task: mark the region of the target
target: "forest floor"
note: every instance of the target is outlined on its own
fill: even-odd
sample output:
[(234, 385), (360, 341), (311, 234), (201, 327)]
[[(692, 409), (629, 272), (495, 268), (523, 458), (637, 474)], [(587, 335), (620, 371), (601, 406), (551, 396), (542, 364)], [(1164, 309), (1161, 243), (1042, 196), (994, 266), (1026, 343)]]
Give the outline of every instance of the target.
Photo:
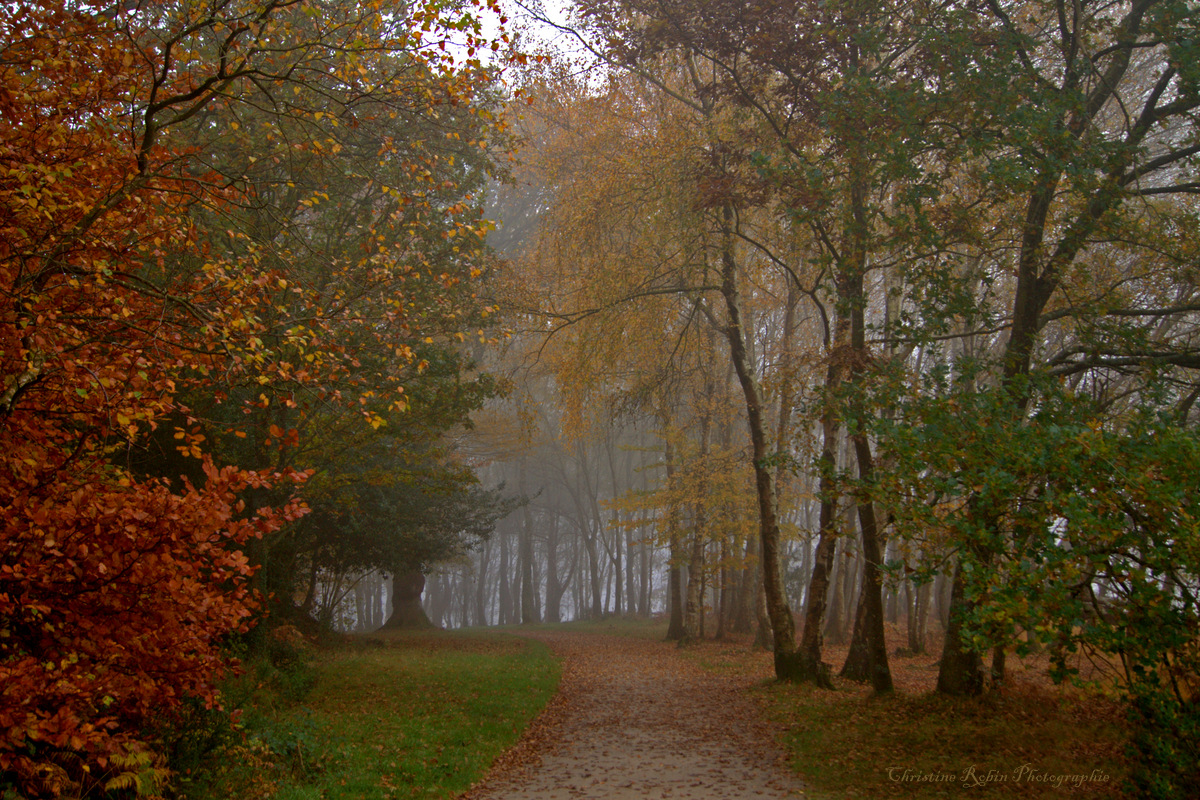
[(752, 673), (709, 670), (682, 650), (661, 640), (548, 629), (520, 632), (547, 644), (562, 661), (560, 690), (518, 746), (500, 758), (485, 780), (463, 796), (464, 800), (573, 800), (577, 798), (607, 798), (611, 800), (729, 800), (804, 797), (802, 784), (786, 767), (786, 752), (776, 743), (784, 728), (767, 721), (761, 706), (746, 691), (757, 679)]
[[(599, 797), (615, 800), (785, 798), (899, 798), (1122, 797), (1127, 735), (1121, 705), (1100, 693), (1053, 686), (1046, 677), (1047, 659), (1010, 660), (1010, 686), (1002, 693), (976, 699), (947, 699), (932, 693), (937, 672), (937, 655), (891, 656), (897, 693), (887, 698), (872, 697), (869, 688), (835, 678), (836, 693), (774, 682), (771, 657), (742, 640), (707, 641), (681, 648), (662, 640), (662, 626), (617, 621), (520, 630), (518, 634), (545, 642), (561, 660), (563, 672), (559, 692), (515, 748), (502, 755), (484, 779), (459, 800), (562, 800)], [(825, 655), (837, 670), (845, 656), (845, 647), (829, 647)], [(904, 639), (893, 629), (888, 648), (894, 651)]]
[[(1003, 691), (972, 699), (942, 697), (933, 692), (939, 646), (920, 656), (897, 652), (905, 637), (889, 626), (894, 695), (876, 698), (867, 687), (835, 677), (836, 692), (774, 681), (772, 657), (741, 636), (680, 646), (664, 641), (664, 620), (605, 619), (601, 621), (494, 630), (395, 632), (349, 637), (337, 646), (307, 649), (307, 658), (253, 663), (225, 689), (228, 701), (243, 712), (236, 732), (215, 718), (180, 741), (226, 731), (190, 763), (174, 762), (180, 796), (195, 800), (393, 800), (404, 798), (479, 800), (732, 800), (790, 798), (809, 800), (892, 800), (1102, 797), (1120, 799), (1130, 732), (1123, 706), (1096, 684), (1090, 689), (1053, 686), (1046, 678), (1047, 658), (1010, 659), (1010, 680)], [(840, 668), (847, 648), (830, 646), (825, 659)]]

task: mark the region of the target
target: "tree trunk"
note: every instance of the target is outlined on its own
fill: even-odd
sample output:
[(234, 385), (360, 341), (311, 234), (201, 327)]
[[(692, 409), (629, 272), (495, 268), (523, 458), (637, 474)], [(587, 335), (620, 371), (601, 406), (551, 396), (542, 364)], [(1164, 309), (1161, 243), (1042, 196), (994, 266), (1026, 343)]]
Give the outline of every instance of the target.
[[(824, 688), (833, 689), (829, 665), (823, 662), (823, 623), (829, 595), (831, 570), (838, 537), (837, 524), (837, 491), (835, 450), (839, 426), (831, 408), (822, 414), (823, 445), (820, 460), (820, 507), (818, 524), (819, 532), (807, 594), (803, 632), (799, 650), (810, 680)], [(838, 384), (841, 367), (836, 356), (831, 354), (826, 377), (827, 391)], [(841, 330), (847, 327), (839, 321), (837, 329)]]
[(639, 614), (648, 619), (651, 615), (652, 577), (651, 563), (652, 551), (644, 537), (639, 546)]
[(847, 539), (843, 537), (836, 542), (832, 563), (831, 589), (825, 621), (824, 637), (827, 642), (833, 645), (845, 644), (843, 613), (846, 577), (850, 564), (846, 546)]
[(420, 571), (414, 571), (393, 577), (393, 611), (383, 627), (387, 629), (430, 629), (435, 627), (422, 607), (421, 600), (426, 581), (425, 577)]
[[(700, 438), (697, 459), (691, 471), (699, 471), (693, 515), (692, 545), (688, 565), (688, 581), (685, 614), (685, 640), (699, 640), (703, 638), (703, 601), (705, 566), (705, 542), (707, 535), (708, 488), (709, 446), (713, 384), (710, 378), (706, 375), (702, 397), (704, 405), (700, 415)], [(713, 349), (711, 339), (708, 343), (711, 353)]]
[(757, 608), (757, 600), (761, 581), (758, 575), (759, 560), (757, 550), (758, 536), (747, 536), (743, 556), (742, 566), (739, 572), (733, 615), (732, 630), (737, 633), (748, 633), (754, 630)]
[(512, 594), (510, 582), (511, 572), (511, 564), (509, 550), (509, 538), (507, 525), (498, 526), (497, 531), (500, 541), (500, 553), (498, 603), (498, 625), (510, 625), (514, 620)]
[(693, 532), (688, 564), (688, 579), (686, 588), (685, 615), (684, 621), (685, 633), (683, 641), (695, 641), (702, 638), (702, 617), (704, 556), (700, 517), (698, 518), (696, 528)]
[(620, 616), (623, 612), (623, 575), (621, 545), (623, 537), (618, 513), (614, 512), (613, 523), (614, 523), (613, 534), (614, 549), (613, 558), (613, 580), (614, 584), (613, 599), (613, 613)]
[(639, 611), (635, 586), (634, 541), (633, 530), (631, 526), (625, 530), (625, 549), (626, 557), (625, 561), (626, 599), (627, 613), (632, 616)]
[(364, 584), (365, 576), (360, 576), (354, 585), (353, 593), (354, 593), (355, 622), (354, 631), (361, 632), (368, 630), (367, 623), (367, 588)]
[(719, 558), (720, 566), (716, 600), (717, 616), (717, 629), (714, 636), (718, 640), (724, 639), (730, 622), (732, 599), (732, 593), (729, 587), (731, 575), (728, 565), (730, 556), (728, 543), (726, 539), (722, 538), (719, 545), (720, 549)]
[[(639, 530), (642, 534), (639, 546), (639, 559), (638, 612), (640, 616), (647, 618), (651, 617), (652, 564), (653, 551), (647, 541), (644, 511)], [(641, 483), (643, 491), (647, 491), (649, 486), (648, 471), (643, 467)]]
[(937, 692), (954, 696), (973, 696), (981, 694), (984, 688), (984, 679), (981, 659), (978, 653), (966, 646), (962, 639), (962, 625), (961, 618), (965, 605), (963, 601), (964, 585), (960, 567), (956, 567), (951, 591), (949, 623), (946, 632), (937, 685)]
[(475, 607), (474, 614), (474, 624), (485, 627), (488, 623), (486, 607), (488, 566), (490, 561), (491, 547), (491, 541), (489, 537), (483, 544), (480, 553), (476, 578), (476, 590), (474, 600)]
[(754, 604), (756, 620), (754, 647), (758, 649), (774, 651), (775, 649), (770, 619), (767, 607), (766, 593), (764, 583), (761, 578), (761, 565), (755, 574), (754, 589)]
[(367, 630), (372, 631), (380, 627), (383, 621), (382, 606), (383, 581), (381, 581), (379, 571), (374, 571), (370, 577), (370, 588), (367, 605)]
[[(894, 690), (887, 655), (882, 598), (882, 549), (873, 502), (860, 499), (858, 503), (859, 523), (863, 549), (863, 573), (859, 612), (856, 616), (855, 629), (848, 658), (842, 672), (843, 677), (870, 682), (877, 693), (885, 693)], [(860, 479), (868, 485), (872, 479), (873, 469), (871, 453), (865, 436), (858, 434), (852, 437), (858, 461)]]
[(927, 585), (917, 586), (910, 580), (905, 579), (904, 583), (906, 604), (907, 650), (913, 655), (925, 653), (923, 634), (921, 630), (922, 606), (922, 595)]
[(565, 585), (559, 577), (558, 555), (559, 535), (559, 514), (553, 511), (547, 532), (546, 557), (546, 582), (545, 613), (544, 617), (547, 622), (556, 623), (561, 621), (561, 602), (565, 589)]
[[(624, 595), (624, 569), (622, 565), (622, 547), (625, 531), (621, 523), (620, 511), (614, 509), (612, 513), (613, 548), (612, 559), (614, 588), (613, 593), (613, 613), (620, 616), (624, 611), (626, 603)], [(605, 446), (609, 468), (612, 496), (616, 496), (618, 492), (618, 480), (612, 444), (611, 430), (605, 440)]]
[(671, 499), (666, 516), (666, 523), (669, 543), (668, 592), (667, 602), (669, 618), (669, 623), (666, 637), (667, 641), (681, 641), (686, 635), (683, 598), (682, 569), (683, 556), (679, 528), (679, 511), (677, 505), (675, 487), (676, 466), (674, 462), (674, 449), (668, 434), (665, 442), (664, 451), (665, 466), (668, 489)]
[(795, 624), (783, 585), (781, 574), (780, 543), (774, 475), (769, 465), (769, 456), (764, 418), (762, 393), (755, 375), (755, 368), (748, 356), (738, 280), (738, 269), (734, 251), (733, 229), (734, 211), (728, 203), (723, 209), (721, 290), (729, 320), (724, 332), (728, 341), (735, 370), (744, 396), (751, 442), (759, 516), (763, 578), (767, 609), (772, 628), (776, 677), (782, 681), (817, 680), (815, 665), (809, 663), (796, 652)]

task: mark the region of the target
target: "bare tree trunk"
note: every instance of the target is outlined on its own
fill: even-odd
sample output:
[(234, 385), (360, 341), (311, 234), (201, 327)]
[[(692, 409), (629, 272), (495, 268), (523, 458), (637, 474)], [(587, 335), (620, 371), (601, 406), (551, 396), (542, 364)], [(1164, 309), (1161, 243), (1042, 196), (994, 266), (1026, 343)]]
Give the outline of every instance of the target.
[(583, 533), (574, 540), (574, 558), (580, 572), (578, 579), (572, 582), (573, 590), (573, 619), (580, 619), (584, 617), (584, 593), (585, 589), (583, 571), (584, 567), (582, 563), (583, 557)]
[(748, 355), (738, 279), (738, 268), (734, 250), (734, 209), (728, 203), (723, 207), (721, 261), (721, 292), (728, 316), (728, 325), (723, 329), (729, 344), (734, 367), (744, 396), (751, 443), (759, 513), (759, 527), (762, 549), (763, 580), (767, 607), (773, 634), (775, 673), (778, 679), (791, 681), (811, 679), (811, 667), (796, 653), (795, 624), (782, 582), (775, 479), (770, 467), (763, 399), (755, 369)]
[(757, 598), (761, 582), (757, 570), (759, 561), (757, 551), (758, 537), (748, 536), (744, 547), (742, 564), (737, 583), (737, 589), (734, 606), (732, 629), (737, 633), (750, 633), (753, 629), (756, 618)]
[(717, 629), (714, 637), (718, 640), (724, 639), (730, 624), (732, 601), (732, 593), (730, 589), (731, 572), (728, 567), (730, 555), (728, 540), (722, 538), (719, 545), (720, 550), (719, 557), (720, 568), (719, 573), (719, 595), (716, 601), (717, 613)]
[(906, 579), (904, 583), (906, 612), (907, 648), (910, 654), (924, 654), (923, 640), (920, 634), (920, 592), (922, 587), (916, 587), (911, 580)]
[(478, 567), (476, 574), (476, 591), (474, 599), (475, 608), (473, 624), (480, 626), (486, 626), (488, 621), (486, 610), (488, 565), (490, 561), (491, 547), (491, 538), (485, 540), (479, 554)]
[[(521, 595), (521, 624), (534, 624), (540, 622), (536, 605), (536, 588), (533, 577), (534, 547), (533, 535), (534, 523), (529, 503), (523, 506), (522, 519), (523, 523), (520, 541)], [(522, 458), (519, 468), (519, 492), (526, 496), (525, 463)]]
[(758, 649), (775, 651), (774, 639), (768, 611), (765, 586), (761, 576), (761, 567), (756, 573), (755, 588), (755, 609), (756, 621), (754, 647)]
[(933, 592), (933, 584), (926, 583), (917, 588), (917, 615), (918, 625), (917, 632), (918, 652), (923, 653), (927, 652), (928, 647), (927, 643), (928, 639), (927, 628), (930, 615), (930, 603)]
[[(886, 608), (885, 619), (887, 623), (894, 625), (898, 625), (900, 612), (900, 585), (890, 589), (885, 586), (884, 593)], [(892, 559), (885, 557), (885, 563), (890, 563)]]
[(619, 515), (614, 511), (614, 522), (613, 537), (614, 545), (613, 568), (613, 581), (614, 585), (613, 598), (613, 613), (620, 616), (623, 612), (623, 576), (621, 546), (622, 538)]
[[(622, 565), (622, 541), (624, 537), (621, 522), (620, 512), (614, 508), (612, 515), (613, 549), (612, 557), (614, 590), (613, 595), (613, 614), (622, 615), (624, 608), (624, 571)], [(612, 496), (616, 497), (618, 493), (618, 481), (612, 444), (612, 432), (610, 428), (605, 440), (605, 446), (609, 468)]]
[(942, 693), (958, 696), (982, 694), (984, 686), (983, 666), (979, 654), (963, 642), (961, 616), (964, 609), (964, 586), (960, 568), (956, 567), (952, 584), (949, 617), (937, 686), (937, 690)]
[(684, 622), (685, 626), (684, 641), (694, 641), (702, 638), (702, 616), (704, 560), (703, 533), (702, 534), (703, 514), (702, 503), (697, 511), (696, 527), (692, 534), (692, 544), (689, 555)]
[(558, 513), (553, 513), (547, 530), (546, 551), (546, 580), (545, 621), (555, 623), (561, 621), (561, 601), (565, 587), (559, 576), (558, 569), (559, 517)]
[[(689, 574), (685, 613), (685, 640), (698, 640), (703, 638), (703, 596), (705, 569), (705, 544), (707, 535), (708, 497), (708, 481), (711, 417), (714, 388), (711, 378), (706, 375), (701, 399), (704, 405), (700, 412), (699, 446), (696, 461), (692, 468), (693, 472), (699, 471), (693, 514), (692, 546), (688, 564)], [(708, 344), (711, 352), (713, 343), (709, 339)]]
[[(675, 496), (676, 469), (674, 448), (669, 433), (665, 439), (664, 456), (668, 490), (671, 500), (666, 515), (666, 522), (669, 546), (667, 609), (669, 617), (669, 622), (666, 639), (670, 641), (680, 641), (686, 636), (683, 595), (682, 566), (684, 559), (680, 538), (679, 511)], [(664, 423), (664, 428), (670, 427)]]
[(382, 597), (382, 583), (379, 571), (375, 571), (369, 576), (366, 609), (366, 630), (373, 631), (382, 625), (381, 601)]
[(499, 602), (498, 625), (508, 625), (514, 622), (512, 591), (510, 585), (511, 567), (509, 549), (508, 525), (504, 524), (496, 529), (500, 539), (499, 592)]
[(634, 556), (635, 552), (633, 528), (631, 527), (625, 530), (626, 562), (626, 587), (627, 613), (631, 615), (640, 612), (636, 591), (635, 580), (636, 573)]
[[(836, 464), (835, 449), (838, 432), (838, 421), (830, 409), (823, 413), (822, 420), (823, 446), (820, 458), (820, 502), (818, 543), (813, 557), (813, 566), (808, 588), (803, 631), (800, 648), (807, 678), (823, 688), (833, 689), (829, 665), (823, 662), (823, 627), (830, 586), (830, 575), (838, 537), (837, 526)], [(828, 392), (840, 382), (840, 366), (835, 356), (831, 356), (826, 378), (826, 388)], [(837, 326), (838, 331), (849, 328), (840, 321)]]
[(825, 639), (829, 644), (840, 645), (845, 643), (843, 613), (846, 578), (850, 566), (845, 537), (836, 541), (832, 564), (832, 576), (824, 628)]
[(353, 591), (354, 595), (355, 619), (354, 631), (361, 632), (367, 630), (366, 618), (367, 614), (366, 587), (364, 583), (365, 576), (360, 576), (354, 585)]
[[(872, 503), (860, 501), (858, 505), (863, 551), (863, 574), (855, 625), (847, 660), (840, 674), (848, 679), (871, 683), (876, 692), (890, 692), (893, 687), (887, 662), (880, 571), (882, 556)], [(869, 453), (865, 456), (867, 466), (864, 468), (864, 455), (859, 452), (860, 471), (866, 469), (864, 480), (870, 480)], [(866, 447), (865, 437), (854, 436), (856, 450)]]
[[(652, 566), (653, 550), (647, 540), (645, 519), (644, 515), (639, 530), (642, 534), (639, 546), (639, 582), (638, 611), (641, 616), (649, 618), (652, 612), (651, 602), (652, 592)], [(648, 490), (648, 479), (647, 470), (643, 467), (642, 474), (642, 491)]]
[(425, 575), (418, 571), (412, 571), (401, 575), (395, 576), (393, 580), (393, 610), (384, 627), (388, 629), (406, 628), (419, 629), (427, 629), (435, 627), (421, 606), (421, 599), (426, 583)]
[(594, 535), (585, 535), (584, 544), (589, 560), (589, 570), (591, 593), (591, 602), (590, 617), (594, 619), (600, 619), (603, 613), (602, 584), (602, 570), (596, 545), (596, 536), (600, 534), (597, 530)]

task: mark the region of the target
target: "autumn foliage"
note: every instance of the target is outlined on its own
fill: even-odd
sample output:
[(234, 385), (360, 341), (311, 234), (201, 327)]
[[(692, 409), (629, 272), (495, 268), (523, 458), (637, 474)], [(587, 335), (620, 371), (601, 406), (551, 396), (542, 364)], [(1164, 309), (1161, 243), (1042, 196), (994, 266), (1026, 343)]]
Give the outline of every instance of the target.
[(105, 16), (51, 3), (6, 9), (0, 72), (0, 283), (5, 297), (0, 312), (0, 536), (4, 546), (0, 577), (0, 772), (29, 794), (59, 795), (118, 779), (141, 725), (188, 694), (214, 702), (213, 681), (223, 667), (218, 645), (226, 634), (244, 629), (254, 603), (246, 584), (252, 570), (240, 547), (300, 511), (246, 513), (236, 493), (250, 486), (266, 486), (267, 477), (205, 462), (203, 486), (139, 477), (118, 466), (122, 452), (172, 408), (176, 365), (204, 352), (203, 342), (188, 338), (177, 305), (163, 301), (170, 292), (182, 296), (190, 286), (155, 285), (143, 277), (142, 264), (186, 245), (178, 180), (161, 168), (172, 156), (119, 126), (124, 108), (139, 87), (127, 69), (137, 53)]
[[(331, 104), (353, 130), (365, 120), (364, 106), (395, 120), (396, 105), (379, 107), (386, 81), (373, 69), (408, 64), (407, 96), (428, 95), (428, 104), (404, 109), (409, 115), (466, 102), (486, 71), (462, 79), (436, 40), (447, 30), (478, 30), (473, 19), (437, 2), (416, 7), (404, 19), (368, 5), (345, 9), (313, 3), (112, 4), (47, 1), (8, 4), (0, 13), (0, 564), (0, 782), (30, 796), (72, 796), (131, 786), (130, 772), (157, 763), (142, 729), (187, 698), (220, 703), (213, 684), (229, 664), (220, 647), (229, 635), (245, 631), (259, 599), (247, 545), (299, 518), (307, 509), (293, 493), (310, 471), (251, 457), (248, 469), (221, 465), (241, 453), (214, 451), (190, 405), (195, 398), (248, 398), (247, 413), (270, 406), (268, 395), (239, 389), (281, 382), (289, 395), (304, 387), (320, 401), (343, 398), (367, 431), (383, 424), (366, 399), (377, 385), (348, 376), (368, 358), (352, 348), (386, 316), (393, 342), (419, 298), (392, 285), (355, 285), (380, 305), (346, 314), (348, 288), (304, 288), (304, 327), (280, 318), (291, 289), (274, 262), (260, 257), (270, 242), (212, 226), (255, 207), (285, 178), (250, 167), (257, 160), (280, 166), (288, 153), (336, 155)], [(274, 108), (261, 125), (276, 131), (275, 144), (240, 164), (220, 154), (225, 132), (238, 129), (236, 108)], [(413, 200), (418, 208), (455, 208), (441, 243), (462, 232), (465, 206), (442, 201), (455, 187), (426, 170), (429, 193)], [(373, 275), (393, 268), (392, 244), (381, 240), (354, 261)], [(287, 435), (264, 410), (262, 431), (249, 437), (260, 454)], [(178, 452), (172, 459), (148, 457), (146, 443), (163, 432)], [(400, 382), (388, 380), (382, 407), (403, 408)], [(322, 186), (309, 186), (295, 213), (308, 215)], [(390, 213), (411, 237), (418, 223), (393, 213), (407, 201), (397, 196)], [(410, 349), (392, 344), (397, 362), (419, 367)], [(289, 137), (304, 133), (316, 138), (306, 146)]]
[(185, 483), (179, 493), (157, 480), (135, 482), (114, 473), (90, 475), (91, 481), (74, 485), (68, 480), (38, 484), (6, 470), (3, 474), (6, 489), (17, 489), (0, 528), (7, 549), (0, 575), (6, 590), (1, 596), (0, 683), (0, 767), (28, 790), (56, 792), (86, 778), (77, 768), (86, 762), (103, 779), (111, 760), (140, 745), (135, 736), (141, 726), (188, 695), (214, 704), (213, 680), (226, 666), (218, 648), (222, 636), (245, 629), (255, 602), (247, 585), (252, 569), (241, 547), (250, 538), (268, 532), (294, 513), (245, 515), (237, 491), (264, 481), (230, 467), (219, 470), (208, 463), (208, 484), (199, 489)]

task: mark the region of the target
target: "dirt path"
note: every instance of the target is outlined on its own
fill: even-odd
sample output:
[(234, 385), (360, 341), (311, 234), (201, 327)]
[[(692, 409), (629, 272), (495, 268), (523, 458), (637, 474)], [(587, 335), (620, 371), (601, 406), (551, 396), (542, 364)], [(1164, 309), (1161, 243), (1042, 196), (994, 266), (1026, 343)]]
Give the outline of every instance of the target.
[(590, 634), (539, 632), (530, 634), (546, 642), (564, 660), (561, 690), (521, 744), (503, 757), (484, 781), (462, 797), (466, 800), (574, 800), (578, 798), (611, 798), (615, 800), (739, 800), (745, 798), (802, 798), (802, 784), (784, 769), (781, 752), (774, 746), (775, 731), (761, 719), (756, 706), (744, 693), (745, 679), (713, 675), (681, 656), (673, 646), (662, 642)]

